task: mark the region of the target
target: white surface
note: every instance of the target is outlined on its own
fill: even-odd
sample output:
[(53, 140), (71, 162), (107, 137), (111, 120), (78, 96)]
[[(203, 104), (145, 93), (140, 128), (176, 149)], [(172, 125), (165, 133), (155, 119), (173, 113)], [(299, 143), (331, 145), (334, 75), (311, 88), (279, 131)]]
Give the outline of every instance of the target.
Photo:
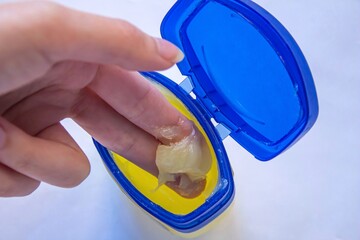
[[(300, 45), (310, 65), (316, 84), (320, 106), (320, 115), (314, 128), (299, 142), (291, 149), (274, 160), (264, 163), (258, 161), (228, 138), (225, 143), (235, 174), (237, 192), (231, 212), (209, 232), (198, 239), (285, 240), (360, 240), (360, 142), (358, 138), (360, 134), (360, 1), (356, 0), (301, 1), (293, 0), (257, 0), (257, 2), (269, 11), (285, 25)], [(85, 151), (92, 164), (92, 173), (82, 185), (73, 189), (62, 189), (44, 184), (32, 195), (24, 198), (0, 199), (0, 239), (179, 239), (165, 230), (127, 200), (107, 173), (88, 135), (78, 128), (70, 121), (65, 121), (66, 126)], [(60, 2), (80, 9), (114, 17), (124, 18), (134, 23), (148, 33), (159, 36), (159, 28), (161, 20), (174, 1), (146, 0), (91, 1), (81, 0), (77, 1), (65, 0)], [(165, 74), (177, 81), (182, 79), (174, 68)]]

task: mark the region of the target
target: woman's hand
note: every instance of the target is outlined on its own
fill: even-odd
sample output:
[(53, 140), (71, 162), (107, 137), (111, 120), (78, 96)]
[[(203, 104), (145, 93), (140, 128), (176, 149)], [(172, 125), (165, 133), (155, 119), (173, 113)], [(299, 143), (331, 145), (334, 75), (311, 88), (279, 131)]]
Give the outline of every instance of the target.
[[(183, 55), (176, 47), (164, 40), (151, 37), (125, 21), (102, 17), (77, 11), (49, 2), (28, 2), (0, 5), (0, 187), (0, 196), (24, 196), (34, 191), (42, 181), (61, 187), (74, 187), (85, 179), (90, 170), (89, 162), (79, 147), (59, 122), (65, 118), (71, 118), (105, 146), (129, 159), (157, 177), (158, 170), (155, 164), (155, 154), (159, 142), (166, 144), (180, 140), (191, 133), (193, 129), (192, 123), (171, 106), (165, 99), (149, 82), (139, 75), (137, 71), (159, 70), (168, 68), (182, 59)], [(170, 139), (163, 136), (159, 130), (164, 126), (176, 127), (178, 133)]]

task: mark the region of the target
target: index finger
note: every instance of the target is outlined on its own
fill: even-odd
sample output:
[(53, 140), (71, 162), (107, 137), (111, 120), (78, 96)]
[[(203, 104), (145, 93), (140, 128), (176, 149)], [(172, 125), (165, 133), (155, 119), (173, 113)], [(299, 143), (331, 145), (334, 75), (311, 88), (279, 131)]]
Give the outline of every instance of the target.
[(118, 19), (113, 19), (70, 9), (59, 5), (49, 7), (52, 12), (49, 26), (44, 28), (47, 40), (39, 42), (45, 53), (56, 61), (69, 59), (119, 65), (123, 68), (131, 70), (158, 70), (168, 68), (183, 58), (180, 50), (164, 39), (156, 38), (149, 36), (133, 25), (126, 21)]
[(138, 73), (126, 71), (117, 66), (112, 65), (100, 66), (96, 76), (89, 86), (92, 90), (120, 114), (138, 126), (158, 139), (164, 144), (167, 144), (179, 141), (186, 136), (190, 135), (193, 130), (193, 123), (178, 111), (175, 107), (171, 105), (157, 88), (153, 84)]
[(0, 60), (0, 70), (2, 74), (0, 81), (1, 91), (9, 91), (43, 75), (54, 63), (65, 60), (74, 60), (105, 64), (114, 64), (130, 70), (145, 71), (166, 69), (182, 59), (183, 55), (177, 47), (165, 40), (149, 36), (131, 24), (122, 20), (109, 18), (70, 9), (48, 1), (28, 2), (4, 4), (0, 6), (0, 49), (1, 53)]

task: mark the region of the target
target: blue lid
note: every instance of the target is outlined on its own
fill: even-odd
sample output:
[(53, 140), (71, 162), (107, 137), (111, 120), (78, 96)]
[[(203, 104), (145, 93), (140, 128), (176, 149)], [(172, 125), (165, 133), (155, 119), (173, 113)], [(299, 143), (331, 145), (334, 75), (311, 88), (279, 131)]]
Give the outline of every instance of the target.
[(304, 135), (314, 123), (318, 114), (318, 106), (315, 87), (310, 70), (302, 53), (295, 41), (283, 26), (266, 11), (251, 1), (245, 0), (179, 0), (168, 13), (162, 23), (161, 29), (163, 37), (174, 43), (182, 49), (185, 54), (186, 58), (178, 64), (180, 71), (191, 79), (197, 99), (206, 111), (208, 115), (228, 128), (232, 137), (257, 158), (261, 160), (268, 160), (278, 155)]

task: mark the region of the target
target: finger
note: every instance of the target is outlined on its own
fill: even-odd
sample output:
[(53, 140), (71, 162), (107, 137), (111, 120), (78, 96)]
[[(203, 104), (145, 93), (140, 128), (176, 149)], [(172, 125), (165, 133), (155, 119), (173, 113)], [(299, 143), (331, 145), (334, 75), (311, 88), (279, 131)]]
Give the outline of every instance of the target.
[[(95, 78), (89, 87), (118, 112), (129, 120), (155, 137), (165, 144), (172, 142), (176, 142), (189, 135), (193, 129), (193, 124), (174, 107), (168, 102), (161, 92), (157, 90), (153, 84), (138, 73), (134, 72), (124, 71), (120, 67), (107, 65), (99, 68)], [(168, 127), (172, 127), (173, 134), (170, 136), (162, 131)]]
[(40, 182), (34, 179), (28, 177), (15, 171), (4, 165), (0, 164), (0, 197), (12, 197), (25, 196), (30, 194), (37, 189), (40, 184)]
[[(23, 77), (32, 78), (38, 77), (45, 73), (49, 66), (56, 62), (67, 59), (119, 65), (127, 69), (142, 70), (155, 70), (166, 69), (182, 59), (183, 55), (178, 48), (165, 40), (151, 37), (126, 21), (107, 18), (70, 9), (51, 2), (42, 2), (26, 2), (3, 5), (0, 10), (4, 14), (0, 14), (0, 28), (1, 36), (0, 40), (2, 53), (0, 59), (3, 64), (1, 71), (5, 80), (17, 78), (15, 83), (8, 80), (11, 84), (18, 84), (18, 80), (24, 84)], [(16, 72), (13, 67), (16, 66)]]
[[(158, 177), (159, 171), (155, 163), (156, 153), (159, 143), (154, 137), (130, 122), (125, 118), (119, 114), (112, 108), (95, 94), (89, 90), (82, 95), (81, 99), (73, 109), (72, 114), (72, 118), (82, 127), (96, 139), (109, 149), (119, 154), (143, 169), (155, 176)], [(166, 185), (185, 198), (193, 198), (199, 195), (204, 189), (206, 184), (206, 180), (192, 181), (186, 175), (182, 175), (183, 180), (179, 178), (172, 182), (167, 182)], [(187, 183), (186, 187), (179, 184), (185, 179)]]
[(36, 180), (63, 187), (74, 187), (83, 181), (89, 173), (90, 169), (89, 162), (84, 154), (63, 127), (59, 123), (49, 127), (39, 133), (37, 137), (33, 137), (25, 133), (4, 119), (0, 117), (0, 126), (2, 134), (2, 138), (0, 146), (0, 162), (10, 168), (18, 172)]
[(80, 99), (72, 110), (71, 117), (83, 128), (98, 141), (111, 150), (130, 160), (132, 162), (157, 177), (158, 171), (155, 162), (156, 149), (159, 143), (155, 138), (129, 121), (118, 113), (95, 94), (89, 90), (86, 90)]

